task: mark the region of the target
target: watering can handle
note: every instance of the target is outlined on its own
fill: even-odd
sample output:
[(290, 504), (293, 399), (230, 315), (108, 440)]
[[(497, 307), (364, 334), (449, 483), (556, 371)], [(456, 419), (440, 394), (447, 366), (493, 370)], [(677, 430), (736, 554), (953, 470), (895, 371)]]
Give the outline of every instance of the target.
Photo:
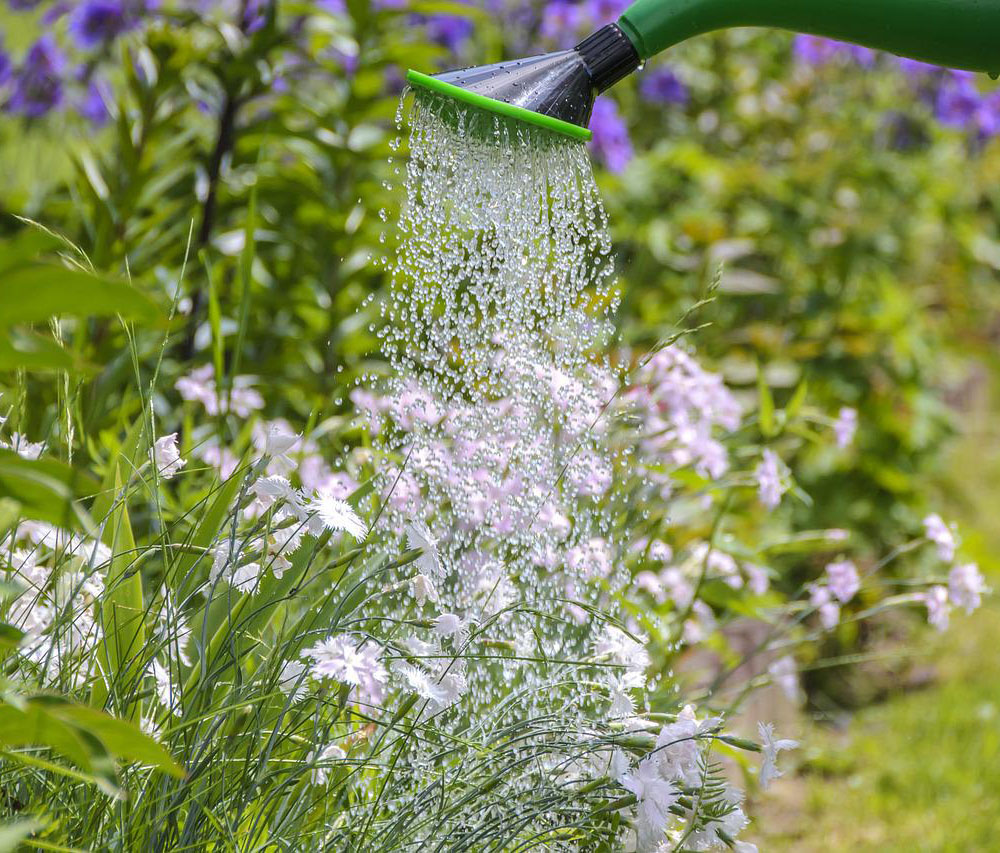
[(846, 41), (943, 66), (995, 73), (1000, 71), (1000, 0), (636, 0), (622, 15), (618, 23), (643, 60), (693, 36), (720, 29), (741, 26), (773, 27)]

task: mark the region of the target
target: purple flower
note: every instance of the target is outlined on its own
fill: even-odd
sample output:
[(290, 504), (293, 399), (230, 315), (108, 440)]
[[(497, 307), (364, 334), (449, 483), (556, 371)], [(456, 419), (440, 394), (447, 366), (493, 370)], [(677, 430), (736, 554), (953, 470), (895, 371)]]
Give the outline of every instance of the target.
[(11, 78), (11, 62), (9, 54), (4, 51), (2, 47), (2, 39), (0, 39), (0, 86), (2, 86)]
[(43, 25), (49, 25), (57, 21), (64, 15), (71, 11), (73, 7), (71, 3), (67, 1), (53, 4), (50, 8), (46, 10), (41, 20)]
[(29, 51), (22, 65), (13, 77), (13, 92), (5, 107), (11, 112), (33, 118), (43, 116), (62, 102), (63, 89), (61, 76), (65, 63), (63, 58), (50, 34), (46, 34), (36, 41)]
[(332, 15), (345, 14), (347, 10), (345, 0), (317, 0), (317, 5), (319, 8)]
[(77, 107), (79, 114), (94, 125), (98, 127), (105, 125), (112, 117), (107, 105), (111, 97), (110, 89), (103, 80), (94, 79), (90, 81), (84, 94)]
[(8, 0), (11, 8), (18, 10), (27, 10), (33, 8), (39, 4), (40, 0)]
[(973, 83), (972, 75), (967, 72), (949, 71), (943, 81), (938, 93), (936, 105), (936, 113), (939, 121), (947, 126), (966, 128), (973, 124), (982, 99)]
[(560, 45), (569, 46), (575, 41), (582, 23), (581, 6), (564, 0), (555, 0), (547, 5), (543, 13), (540, 29), (541, 36)]
[(428, 34), (433, 41), (446, 47), (453, 52), (457, 51), (465, 40), (470, 36), (473, 30), (473, 24), (466, 18), (455, 15), (433, 15), (427, 18), (426, 25)]
[(852, 59), (864, 67), (870, 67), (874, 64), (876, 56), (875, 52), (867, 48), (839, 41), (808, 35), (796, 35), (793, 45), (794, 55), (800, 60), (809, 64), (822, 65), (843, 58)]
[(652, 102), (657, 103), (686, 105), (689, 99), (688, 89), (672, 70), (668, 68), (660, 68), (641, 76), (640, 89), (642, 96)]
[(621, 173), (633, 157), (633, 149), (626, 126), (620, 117), (616, 103), (608, 97), (596, 100), (591, 118), (590, 125), (593, 135), (590, 145), (594, 153), (612, 173)]
[(246, 34), (250, 35), (258, 31), (264, 27), (266, 20), (267, 4), (267, 0), (246, 0), (241, 23), (241, 27)]
[(585, 6), (587, 19), (595, 25), (599, 26), (616, 21), (629, 4), (626, 0), (586, 0)]
[(920, 61), (903, 57), (896, 57), (897, 64), (902, 71), (909, 76), (918, 77), (943, 70), (941, 67)]
[(113, 40), (129, 27), (129, 13), (122, 0), (87, 0), (78, 6), (69, 21), (69, 28), (80, 48), (93, 49)]

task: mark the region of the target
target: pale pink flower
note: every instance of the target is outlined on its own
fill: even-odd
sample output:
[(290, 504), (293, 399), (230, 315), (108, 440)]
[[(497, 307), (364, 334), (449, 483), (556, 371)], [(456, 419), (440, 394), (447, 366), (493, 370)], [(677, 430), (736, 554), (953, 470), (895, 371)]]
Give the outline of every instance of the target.
[(851, 600), (860, 588), (860, 581), (857, 569), (853, 562), (846, 559), (829, 563), (826, 568), (829, 589), (833, 596), (842, 603), (846, 603)]
[(840, 409), (838, 417), (833, 426), (834, 431), (838, 448), (844, 449), (852, 443), (858, 426), (858, 413), (854, 408), (844, 407)]
[(789, 701), (797, 704), (801, 698), (801, 692), (798, 673), (798, 666), (793, 656), (787, 655), (771, 663), (768, 667), (768, 671), (775, 685), (779, 687)]
[(936, 545), (939, 557), (944, 562), (949, 563), (955, 558), (956, 542), (955, 536), (951, 528), (947, 526), (938, 514), (930, 514), (924, 520), (925, 533), (928, 539)]
[(153, 447), (153, 460), (159, 474), (163, 479), (170, 479), (187, 463), (181, 456), (177, 444), (177, 432), (156, 440)]
[(838, 625), (840, 617), (840, 607), (834, 599), (828, 587), (813, 584), (810, 588), (810, 604), (818, 610), (821, 623), (826, 630), (831, 630)]
[(981, 595), (988, 591), (983, 576), (980, 572), (976, 563), (969, 563), (954, 566), (949, 575), (949, 600), (954, 606), (962, 608), (970, 614), (981, 605)]
[(947, 587), (937, 585), (932, 587), (922, 594), (922, 599), (927, 609), (929, 624), (942, 632), (948, 629), (950, 617), (949, 593)]
[(347, 636), (339, 635), (327, 639), (304, 651), (303, 656), (313, 661), (312, 674), (318, 678), (329, 678), (350, 685), (359, 702), (368, 705), (376, 705), (384, 699), (387, 674), (380, 660), (380, 650), (371, 643), (364, 646), (355, 645)]
[(768, 509), (775, 509), (780, 503), (782, 497), (788, 489), (787, 475), (785, 467), (775, 452), (769, 449), (764, 449), (762, 456), (762, 460), (755, 471), (758, 485), (760, 500)]

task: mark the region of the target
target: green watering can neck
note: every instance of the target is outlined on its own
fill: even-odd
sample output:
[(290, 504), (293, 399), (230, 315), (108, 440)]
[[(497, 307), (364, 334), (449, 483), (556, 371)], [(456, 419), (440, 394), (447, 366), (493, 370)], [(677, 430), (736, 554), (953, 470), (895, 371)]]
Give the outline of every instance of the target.
[(644, 60), (694, 36), (724, 28), (748, 26), (777, 28), (850, 42), (938, 65), (984, 72), (1000, 72), (1000, 0), (636, 0), (622, 15), (618, 24)]
[(721, 29), (745, 26), (771, 27), (841, 40), (942, 66), (992, 73), (1000, 71), (1000, 0), (638, 0), (623, 13), (617, 23), (605, 26), (569, 50), (430, 76), (412, 70), (407, 77), (412, 84), (475, 107), (534, 124), (576, 139), (589, 139), (587, 127), (596, 96), (636, 70), (647, 59), (694, 36)]

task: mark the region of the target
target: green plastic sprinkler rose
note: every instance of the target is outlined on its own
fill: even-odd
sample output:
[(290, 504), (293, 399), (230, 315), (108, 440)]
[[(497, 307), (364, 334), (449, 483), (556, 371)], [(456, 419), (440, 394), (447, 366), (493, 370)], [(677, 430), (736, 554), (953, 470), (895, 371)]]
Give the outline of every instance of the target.
[(588, 124), (596, 96), (639, 68), (644, 61), (691, 37), (721, 29), (744, 26), (771, 27), (841, 40), (942, 66), (992, 73), (1000, 72), (1000, 0), (637, 0), (623, 13), (617, 23), (607, 25), (580, 42), (574, 49), (429, 76), (411, 69), (408, 82), (483, 109), (550, 129), (577, 139), (590, 139)]

